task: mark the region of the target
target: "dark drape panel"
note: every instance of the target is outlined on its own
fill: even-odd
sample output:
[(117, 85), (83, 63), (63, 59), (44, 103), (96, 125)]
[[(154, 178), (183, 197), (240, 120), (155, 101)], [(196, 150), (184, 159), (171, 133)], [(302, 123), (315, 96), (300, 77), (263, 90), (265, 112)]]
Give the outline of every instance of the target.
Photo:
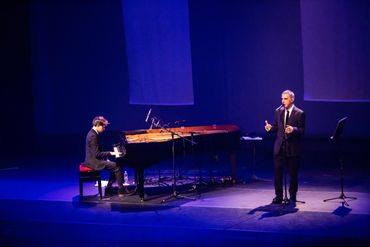
[(304, 94), (305, 100), (320, 101), (370, 101), (370, 80), (369, 76), (370, 40), (370, 6), (369, 1), (329, 0), (317, 1), (305, 0), (301, 0), (301, 15), (304, 71)]
[[(122, 28), (121, 1), (104, 1), (30, 1), (29, 8), (29, 19), (32, 62), (32, 82), (34, 102), (35, 124), (38, 133), (60, 133), (79, 132), (90, 127), (91, 119), (96, 115), (105, 115), (112, 123), (111, 128), (120, 127), (119, 119), (123, 119), (124, 113), (123, 106), (128, 103), (127, 91), (125, 83), (126, 79), (124, 44)], [(116, 120), (112, 117), (116, 115)]]
[(189, 29), (188, 4), (187, 0), (161, 0), (157, 1), (143, 0), (122, 0), (128, 65), (130, 89), (130, 104), (137, 104), (168, 105), (190, 105), (194, 103), (193, 95), (191, 59)]

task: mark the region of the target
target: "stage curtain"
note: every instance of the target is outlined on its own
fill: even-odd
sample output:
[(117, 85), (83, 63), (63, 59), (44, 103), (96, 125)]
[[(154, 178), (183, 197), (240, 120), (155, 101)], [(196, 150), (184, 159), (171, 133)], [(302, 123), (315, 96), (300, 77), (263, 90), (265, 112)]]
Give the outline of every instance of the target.
[(310, 101), (341, 101), (345, 102), (366, 101), (370, 101), (370, 81), (369, 77), (370, 59), (370, 10), (368, 1), (357, 0), (353, 1), (345, 0), (324, 0), (320, 1), (306, 0), (301, 0), (301, 16), (304, 81), (304, 99)]
[(150, 0), (122, 0), (124, 31), (126, 40), (127, 58), (129, 77), (130, 97), (129, 104), (159, 105), (192, 105), (194, 101), (193, 93), (192, 72), (189, 30), (188, 0), (158, 0), (154, 1)]

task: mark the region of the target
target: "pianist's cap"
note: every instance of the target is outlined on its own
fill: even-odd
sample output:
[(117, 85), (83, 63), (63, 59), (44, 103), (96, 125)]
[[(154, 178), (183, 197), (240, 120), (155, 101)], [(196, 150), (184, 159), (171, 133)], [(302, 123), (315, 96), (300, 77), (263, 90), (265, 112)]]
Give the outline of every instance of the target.
[(92, 124), (94, 126), (105, 126), (109, 124), (110, 124), (109, 121), (102, 116), (97, 116), (93, 119)]

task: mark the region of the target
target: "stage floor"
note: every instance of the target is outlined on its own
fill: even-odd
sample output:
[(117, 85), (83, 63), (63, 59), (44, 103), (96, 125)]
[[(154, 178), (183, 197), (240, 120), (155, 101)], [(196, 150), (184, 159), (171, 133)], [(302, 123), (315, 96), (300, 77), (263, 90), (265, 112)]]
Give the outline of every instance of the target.
[[(0, 172), (0, 237), (2, 246), (199, 246), (262, 246), (271, 244), (275, 246), (312, 246), (345, 245), (368, 246), (370, 242), (370, 170), (362, 164), (350, 165), (345, 168), (344, 192), (346, 196), (358, 198), (354, 200), (348, 199), (348, 206), (344, 205), (340, 199), (323, 202), (324, 199), (339, 197), (340, 191), (339, 172), (336, 165), (323, 166), (320, 162), (309, 164), (305, 161), (301, 170), (298, 198), (296, 205), (274, 205), (270, 203), (274, 196), (270, 156), (259, 157), (258, 168), (252, 171), (247, 164), (250, 156), (240, 158), (238, 165), (238, 179), (235, 184), (221, 183), (222, 174), (215, 174), (211, 184), (208, 176), (203, 177), (209, 183), (196, 186), (197, 190), (192, 190), (192, 182), (197, 171), (182, 169), (185, 178), (178, 180), (176, 191), (193, 199), (176, 198), (160, 202), (172, 194), (171, 178), (161, 187), (155, 183), (157, 168), (148, 169), (146, 190), (147, 194), (145, 202), (140, 202), (138, 195), (128, 195), (121, 198), (116, 196), (99, 200), (94, 183), (86, 183), (84, 187), (86, 196), (82, 201), (79, 197), (77, 164), (75, 158), (69, 159), (29, 158), (7, 161)], [(161, 174), (168, 177), (172, 173), (167, 164), (162, 164)], [(212, 164), (208, 164), (205, 175), (215, 168)], [(256, 180), (254, 174), (265, 179)], [(223, 170), (222, 165), (216, 170)]]

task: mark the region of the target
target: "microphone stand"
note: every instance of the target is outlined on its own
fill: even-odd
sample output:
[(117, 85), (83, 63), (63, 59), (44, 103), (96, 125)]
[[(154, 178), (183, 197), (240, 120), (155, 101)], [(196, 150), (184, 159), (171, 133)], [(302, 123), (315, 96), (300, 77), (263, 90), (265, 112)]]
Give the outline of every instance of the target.
[[(197, 192), (200, 197), (201, 195), (201, 186), (202, 184), (207, 185), (207, 183), (203, 181), (202, 173), (202, 169), (200, 164), (196, 167), (198, 167), (198, 179), (196, 175), (195, 174), (194, 179), (192, 187), (189, 191), (193, 191)], [(194, 157), (194, 141), (191, 145), (191, 152), (193, 155)], [(191, 131), (193, 132), (190, 132), (191, 136), (191, 140), (193, 140), (195, 132)], [(192, 163), (194, 166), (194, 161), (192, 158)], [(199, 185), (198, 187), (198, 183), (199, 181)]]
[[(283, 169), (283, 173), (284, 179), (283, 177), (284, 189), (284, 193), (282, 202), (283, 206), (284, 207), (289, 204), (287, 185), (287, 175), (288, 169), (287, 162), (285, 159), (285, 163)], [(284, 134), (284, 152), (287, 152), (286, 147), (286, 142), (288, 138), (288, 136), (285, 132)], [(305, 201), (300, 201), (296, 199), (296, 201), (292, 202), (294, 207), (295, 206), (297, 202), (304, 204), (305, 204)], [(287, 122), (282, 123), (285, 125), (287, 125)]]
[(180, 195), (176, 189), (177, 189), (177, 185), (176, 184), (177, 180), (176, 175), (175, 156), (175, 136), (176, 136), (182, 139), (191, 143), (193, 144), (191, 145), (197, 144), (192, 140), (188, 139), (173, 131), (168, 128), (159, 125), (160, 120), (158, 123), (156, 127), (160, 127), (161, 129), (166, 131), (171, 134), (172, 140), (172, 161), (173, 175), (172, 179), (173, 181), (172, 188), (172, 192), (170, 196), (162, 200), (161, 203), (163, 203), (173, 198), (177, 199), (180, 198), (192, 200), (196, 200), (195, 198), (189, 197), (182, 195)]

